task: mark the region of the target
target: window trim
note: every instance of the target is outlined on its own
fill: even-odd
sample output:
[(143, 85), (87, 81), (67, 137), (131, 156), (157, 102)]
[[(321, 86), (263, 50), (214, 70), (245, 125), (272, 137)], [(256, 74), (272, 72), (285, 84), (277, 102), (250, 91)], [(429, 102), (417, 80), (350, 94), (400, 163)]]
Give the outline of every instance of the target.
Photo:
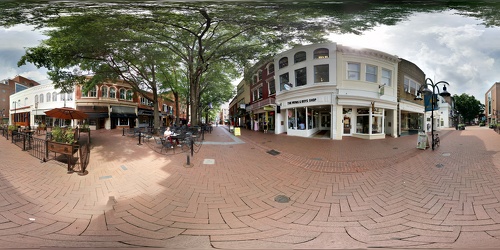
[[(347, 62), (347, 72), (346, 78), (347, 80), (360, 81), (361, 79), (361, 63), (357, 62)], [(349, 69), (349, 65), (352, 65), (350, 64), (354, 65), (358, 65), (358, 71), (352, 71)], [(350, 72), (357, 72), (357, 79), (351, 79), (350, 76)]]
[[(365, 67), (365, 81), (368, 82), (374, 83), (378, 83), (378, 66), (370, 64), (366, 64)], [(368, 70), (369, 67), (373, 67), (375, 69), (374, 73), (369, 73)], [(374, 81), (368, 80), (368, 76), (374, 76)]]

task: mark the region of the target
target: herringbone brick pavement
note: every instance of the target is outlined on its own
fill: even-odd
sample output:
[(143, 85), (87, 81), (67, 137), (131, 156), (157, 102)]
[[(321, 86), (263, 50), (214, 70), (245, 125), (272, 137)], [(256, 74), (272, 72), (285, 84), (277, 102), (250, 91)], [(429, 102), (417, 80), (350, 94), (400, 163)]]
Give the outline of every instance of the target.
[[(121, 131), (95, 131), (92, 135), (91, 157), (87, 175), (66, 174), (64, 163), (53, 160), (42, 163), (0, 136), (0, 248), (124, 248), (135, 247), (188, 248), (297, 248), (435, 248), (496, 247), (500, 242), (500, 136), (489, 129), (468, 127), (465, 131), (445, 130), (440, 132), (441, 146), (434, 151), (416, 149), (416, 136), (369, 141), (351, 138), (340, 141), (293, 137), (242, 130), (241, 137), (230, 136), (226, 127), (215, 127), (213, 133), (204, 135), (206, 143), (197, 148), (187, 165), (188, 153), (178, 149), (161, 154), (152, 140), (138, 145), (137, 139), (122, 135)], [(279, 194), (291, 198), (286, 204), (275, 201)]]

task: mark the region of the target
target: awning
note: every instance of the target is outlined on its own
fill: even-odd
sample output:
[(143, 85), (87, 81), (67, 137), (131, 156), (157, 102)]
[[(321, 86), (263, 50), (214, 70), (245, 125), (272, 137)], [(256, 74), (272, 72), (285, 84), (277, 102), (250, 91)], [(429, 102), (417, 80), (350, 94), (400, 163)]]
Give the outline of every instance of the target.
[(108, 113), (87, 113), (88, 117), (88, 119), (106, 118), (108, 118)]
[(149, 116), (153, 116), (154, 112), (155, 111), (149, 110), (139, 109), (138, 111), (138, 115)]
[(137, 118), (137, 116), (135, 112), (135, 108), (134, 107), (116, 106), (111, 106), (111, 110), (110, 117), (115, 118)]

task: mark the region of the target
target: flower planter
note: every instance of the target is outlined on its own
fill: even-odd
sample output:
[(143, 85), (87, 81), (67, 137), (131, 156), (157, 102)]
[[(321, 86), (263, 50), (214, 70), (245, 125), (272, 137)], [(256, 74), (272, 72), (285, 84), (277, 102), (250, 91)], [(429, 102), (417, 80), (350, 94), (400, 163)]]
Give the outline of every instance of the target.
[[(53, 152), (62, 154), (67, 156), (68, 160), (68, 167), (67, 169), (68, 173), (74, 173), (72, 164), (73, 160), (73, 155), (78, 151), (79, 145), (77, 144), (73, 144), (61, 143), (53, 141), (47, 141), (47, 150)], [(48, 157), (48, 153), (47, 151), (47, 155)]]
[(48, 150), (52, 152), (68, 155), (69, 154), (74, 154), (77, 150), (78, 145), (77, 144), (73, 144), (61, 143), (52, 141), (48, 141)]

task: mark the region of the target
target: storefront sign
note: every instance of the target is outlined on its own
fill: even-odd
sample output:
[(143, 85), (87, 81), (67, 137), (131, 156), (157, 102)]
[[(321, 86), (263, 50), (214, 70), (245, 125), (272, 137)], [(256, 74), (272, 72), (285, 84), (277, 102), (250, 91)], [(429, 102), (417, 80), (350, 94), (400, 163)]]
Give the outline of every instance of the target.
[(287, 105), (298, 104), (305, 103), (316, 102), (317, 98), (309, 98), (311, 99), (306, 99), (294, 101), (291, 101), (287, 102)]
[(274, 107), (270, 106), (265, 106), (262, 108), (266, 111), (274, 111)]
[(236, 136), (240, 136), (241, 134), (240, 128), (239, 127), (235, 127), (237, 128), (234, 128), (234, 135)]

